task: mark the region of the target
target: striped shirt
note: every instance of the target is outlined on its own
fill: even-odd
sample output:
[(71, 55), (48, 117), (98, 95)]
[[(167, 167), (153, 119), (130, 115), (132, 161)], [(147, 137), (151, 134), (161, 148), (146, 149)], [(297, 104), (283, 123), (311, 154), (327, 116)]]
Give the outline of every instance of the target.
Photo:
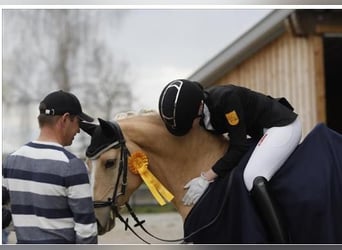
[(97, 244), (97, 227), (95, 218), (87, 169), (83, 161), (56, 143), (29, 142), (7, 157), (4, 164), (3, 175), (3, 185), (10, 191), (11, 209), (17, 240), (19, 244), (93, 244)]

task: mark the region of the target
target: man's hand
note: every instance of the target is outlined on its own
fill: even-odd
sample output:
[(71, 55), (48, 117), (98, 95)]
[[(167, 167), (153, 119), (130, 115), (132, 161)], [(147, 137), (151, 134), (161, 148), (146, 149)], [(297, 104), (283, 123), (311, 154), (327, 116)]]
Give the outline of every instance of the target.
[(210, 185), (208, 184), (214, 180), (208, 181), (202, 173), (201, 176), (195, 178), (189, 181), (184, 187), (184, 189), (188, 189), (182, 200), (185, 206), (190, 206), (194, 204), (195, 204), (207, 188)]

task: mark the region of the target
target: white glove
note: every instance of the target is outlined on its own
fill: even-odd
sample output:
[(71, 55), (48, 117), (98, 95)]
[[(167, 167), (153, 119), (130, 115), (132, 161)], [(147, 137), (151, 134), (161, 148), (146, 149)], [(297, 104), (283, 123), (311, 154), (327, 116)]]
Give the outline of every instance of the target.
[(189, 181), (184, 187), (184, 189), (188, 189), (182, 200), (185, 206), (190, 206), (196, 203), (201, 196), (208, 187), (209, 185), (212, 181), (208, 181), (201, 173), (201, 177), (197, 177)]

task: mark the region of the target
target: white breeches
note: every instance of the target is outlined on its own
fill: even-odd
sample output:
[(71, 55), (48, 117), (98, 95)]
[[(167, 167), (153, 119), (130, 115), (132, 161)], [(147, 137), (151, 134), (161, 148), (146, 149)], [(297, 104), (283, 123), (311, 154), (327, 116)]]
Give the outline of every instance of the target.
[(302, 134), (302, 128), (301, 123), (299, 118), (297, 117), (295, 121), (287, 126), (277, 127), (273, 127), (266, 130), (263, 136), (259, 141), (252, 154), (245, 168), (243, 176), (246, 187), (248, 191), (251, 191), (253, 184), (253, 180), (258, 176), (263, 176), (269, 181), (275, 173), (284, 163), (300, 142)]

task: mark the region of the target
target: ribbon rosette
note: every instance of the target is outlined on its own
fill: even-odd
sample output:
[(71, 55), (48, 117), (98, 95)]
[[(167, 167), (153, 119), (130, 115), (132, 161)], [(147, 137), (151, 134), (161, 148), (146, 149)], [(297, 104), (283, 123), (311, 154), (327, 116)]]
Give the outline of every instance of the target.
[(165, 200), (169, 202), (175, 197), (160, 183), (160, 182), (148, 169), (148, 159), (145, 153), (141, 152), (142, 151), (138, 151), (134, 153), (128, 158), (128, 166), (131, 172), (135, 174), (139, 174), (147, 186), (154, 197), (158, 202), (162, 206), (166, 204)]

